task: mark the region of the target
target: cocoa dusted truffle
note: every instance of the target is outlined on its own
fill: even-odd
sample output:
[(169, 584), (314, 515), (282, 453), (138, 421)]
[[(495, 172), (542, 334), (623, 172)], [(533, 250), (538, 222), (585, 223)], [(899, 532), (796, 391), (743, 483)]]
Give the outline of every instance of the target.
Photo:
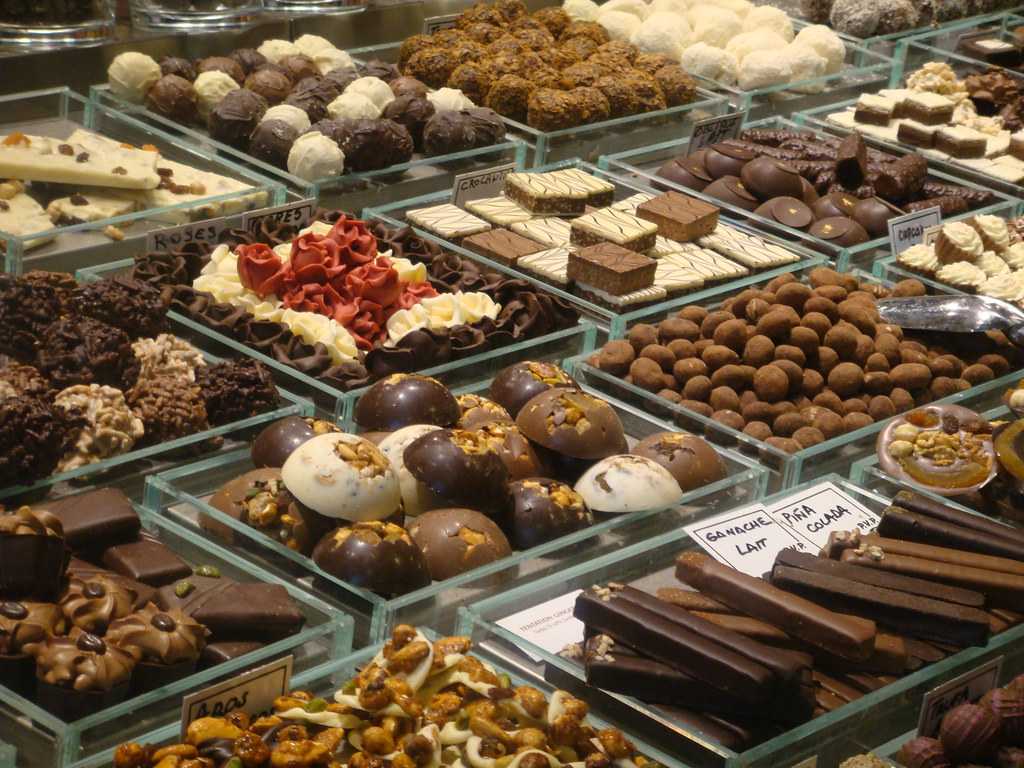
[(414, 95), (402, 95), (387, 104), (382, 113), (382, 117), (392, 120), (404, 126), (409, 132), (413, 140), (415, 148), (419, 151), (423, 151), (423, 135), (424, 127), (435, 114), (434, 104), (426, 98)]
[(178, 57), (164, 56), (159, 63), (162, 76), (174, 75), (182, 78), (191, 83), (195, 80), (198, 74), (195, 65), (189, 59)]
[(245, 80), (245, 73), (241, 65), (232, 58), (224, 56), (215, 56), (203, 59), (198, 62), (197, 69), (197, 75), (210, 71), (219, 71), (225, 73), (241, 86)]
[(250, 138), (249, 153), (257, 159), (279, 168), (287, 170), (287, 162), (288, 154), (299, 134), (297, 130), (290, 123), (277, 119), (271, 119), (260, 123), (256, 128)]
[(431, 581), (429, 570), (421, 550), (405, 529), (392, 523), (374, 521), (355, 523), (349, 527), (338, 528), (324, 536), (314, 549), (313, 561), (326, 572), (355, 586), (365, 588), (384, 596), (397, 596), (429, 585)]
[(509, 488), (512, 511), (509, 525), (513, 543), (516, 549), (527, 549), (590, 526), (594, 521), (592, 514), (581, 496), (569, 486), (556, 480), (540, 477), (534, 477), (510, 483)]
[(244, 149), (252, 132), (260, 121), (268, 106), (266, 99), (254, 92), (246, 89), (237, 89), (230, 92), (214, 107), (209, 116), (208, 125), (211, 137), (240, 149)]
[(133, 338), (154, 337), (168, 330), (167, 312), (168, 306), (158, 289), (129, 277), (114, 277), (103, 279), (83, 285), (73, 292), (70, 301), (72, 314), (92, 318), (121, 329)]
[(77, 384), (103, 384), (124, 390), (134, 385), (140, 367), (134, 355), (129, 338), (122, 330), (86, 316), (63, 318), (50, 325), (45, 332), (46, 344), (39, 351), (36, 364), (40, 371), (51, 380), (56, 388), (61, 389)]
[(358, 119), (347, 122), (348, 132), (341, 147), (345, 155), (346, 169), (357, 172), (375, 170), (406, 162), (413, 156), (413, 141), (408, 129), (392, 120), (380, 119)]
[(442, 581), (478, 567), (494, 562), (511, 554), (511, 548), (505, 534), (491, 519), (474, 510), (462, 508), (446, 508), (433, 510), (416, 517), (409, 527), (409, 534), (422, 551), (432, 579)]
[(271, 106), (280, 103), (287, 98), (292, 88), (292, 83), (286, 75), (278, 71), (269, 69), (262, 69), (249, 74), (245, 81), (244, 87), (263, 97)]
[(74, 443), (83, 423), (80, 419), (70, 417), (48, 401), (38, 396), (25, 395), (20, 397), (0, 399), (0, 486), (4, 487), (31, 483), (49, 476), (54, 472), (60, 459)]
[(57, 293), (50, 286), (38, 285), (8, 274), (0, 273), (0, 328), (5, 329), (0, 335), (0, 354), (6, 354), (24, 362), (30, 362), (35, 355), (35, 345), (45, 330), (61, 313), (61, 304)]
[(191, 82), (179, 76), (171, 74), (162, 76), (147, 93), (146, 100), (148, 108), (155, 113), (177, 122), (188, 124), (198, 121), (197, 96)]
[(196, 382), (199, 386), (206, 408), (208, 419), (211, 425), (218, 426), (251, 417), (275, 409), (278, 404), (278, 394), (269, 371), (258, 361), (245, 358), (196, 368)]
[(197, 386), (183, 377), (169, 376), (159, 376), (139, 381), (127, 394), (126, 399), (133, 412), (142, 420), (145, 429), (144, 440), (147, 444), (159, 444), (200, 432), (209, 428), (205, 404)]
[(443, 428), (453, 426), (461, 416), (458, 403), (447, 387), (435, 379), (421, 375), (396, 373), (376, 382), (360, 397), (355, 406), (354, 420), (362, 431), (392, 431), (414, 424), (433, 424)]
[(263, 55), (254, 49), (247, 48), (237, 49), (228, 56), (238, 63), (247, 75), (267, 65), (268, 61)]
[(502, 500), (509, 477), (508, 469), (487, 438), (479, 432), (459, 429), (441, 429), (428, 432), (415, 440), (406, 447), (403, 456), (405, 467), (419, 481), (423, 483), (445, 503), (455, 506), (463, 506), (491, 512), (492, 517), (500, 517), (502, 512)]
[(524, 404), (537, 395), (554, 387), (562, 387), (577, 388), (577, 382), (563, 370), (552, 363), (537, 361), (523, 361), (504, 368), (492, 380), (489, 392), (491, 399), (506, 410), (509, 415), (514, 419)]

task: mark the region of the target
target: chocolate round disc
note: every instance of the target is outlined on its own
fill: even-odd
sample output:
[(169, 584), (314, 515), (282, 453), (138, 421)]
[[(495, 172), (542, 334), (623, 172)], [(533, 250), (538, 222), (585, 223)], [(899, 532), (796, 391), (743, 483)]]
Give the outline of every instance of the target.
[(703, 191), (708, 195), (716, 198), (729, 205), (748, 211), (754, 211), (759, 205), (758, 199), (746, 187), (739, 177), (733, 176), (724, 176), (709, 184)]
[(739, 176), (745, 164), (755, 158), (754, 153), (746, 149), (721, 143), (710, 146), (704, 156), (704, 166), (715, 179), (728, 175)]
[(860, 198), (843, 192), (832, 192), (818, 199), (812, 206), (812, 211), (817, 219), (839, 216), (850, 217)]
[(901, 210), (877, 197), (859, 200), (853, 209), (851, 217), (861, 225), (872, 238), (888, 236), (888, 219), (904, 214)]
[(802, 193), (801, 196), (802, 201), (809, 206), (812, 206), (819, 198), (818, 192), (810, 181), (801, 176)]
[(843, 247), (853, 246), (868, 241), (868, 235), (862, 226), (853, 220), (842, 216), (836, 216), (822, 219), (814, 223), (809, 231), (811, 235)]
[(393, 431), (412, 424), (432, 424), (443, 427), (453, 426), (462, 413), (455, 398), (441, 382), (429, 377), (413, 374), (393, 374), (372, 385), (358, 400), (355, 407), (354, 418), (362, 431)]
[(464, 508), (446, 508), (429, 511), (415, 518), (409, 526), (409, 534), (422, 551), (432, 578), (437, 581), (442, 581), (470, 570), (493, 562), (511, 554), (511, 548), (508, 539), (495, 522), (479, 512)]
[(672, 432), (660, 432), (645, 437), (634, 446), (631, 453), (653, 460), (668, 470), (684, 492), (699, 488), (724, 479), (727, 475), (727, 470), (724, 460), (711, 445), (701, 438), (689, 434)]
[(760, 156), (744, 165), (740, 176), (746, 188), (761, 199), (767, 199), (780, 196), (800, 197), (802, 193), (801, 175), (791, 166), (782, 161), (766, 156)]
[(803, 229), (810, 225), (814, 219), (811, 209), (799, 199), (792, 197), (784, 196), (771, 199), (755, 209), (755, 213), (789, 227), (796, 229)]

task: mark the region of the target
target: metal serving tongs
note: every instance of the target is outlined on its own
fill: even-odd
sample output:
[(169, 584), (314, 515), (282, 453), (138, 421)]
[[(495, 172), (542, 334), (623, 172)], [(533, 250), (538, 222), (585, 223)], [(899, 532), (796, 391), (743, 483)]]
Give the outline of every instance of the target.
[(1024, 347), (1024, 311), (1010, 303), (990, 297), (977, 295), (948, 295), (882, 299), (876, 303), (882, 321), (908, 329), (969, 333), (997, 330), (1002, 331), (1017, 346)]

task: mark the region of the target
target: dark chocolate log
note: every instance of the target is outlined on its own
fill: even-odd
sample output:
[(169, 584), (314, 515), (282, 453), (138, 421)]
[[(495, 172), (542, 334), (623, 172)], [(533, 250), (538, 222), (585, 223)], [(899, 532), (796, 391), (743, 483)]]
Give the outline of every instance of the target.
[(953, 508), (935, 499), (907, 490), (901, 490), (893, 498), (892, 505), (908, 511), (934, 518), (953, 524), (985, 532), (1001, 537), (1009, 537), (1024, 544), (1024, 531), (1000, 523), (982, 515), (973, 514)]
[(824, 689), (848, 702), (855, 701), (863, 696), (863, 692), (849, 683), (838, 678), (816, 670), (813, 674), (814, 681)]
[(708, 613), (731, 613), (731, 609), (723, 604), (696, 591), (670, 587), (668, 588), (659, 588), (656, 594), (659, 599), (692, 611), (698, 611)]
[(680, 580), (741, 612), (775, 625), (789, 634), (844, 658), (855, 660), (867, 660), (873, 652), (876, 630), (874, 622), (856, 617), (835, 613), (797, 596), (788, 593), (762, 580), (749, 576), (713, 560), (703, 553), (687, 552), (677, 558), (676, 575)]
[(835, 171), (836, 177), (842, 185), (848, 189), (855, 189), (861, 185), (867, 175), (867, 149), (862, 136), (858, 133), (851, 133), (843, 139), (836, 150), (835, 159)]
[(940, 661), (947, 656), (946, 652), (932, 644), (922, 640), (914, 638), (905, 638), (906, 647), (909, 654), (927, 663), (934, 663)]
[(984, 607), (985, 597), (981, 593), (930, 581), (872, 569), (864, 568), (792, 550), (784, 549), (776, 556), (775, 565), (782, 565), (853, 580), (862, 583), (942, 601), (979, 609)]
[(776, 648), (795, 649), (806, 646), (776, 627), (760, 620), (734, 614), (694, 611), (695, 615), (716, 624), (756, 640), (762, 643)]
[(1024, 615), (1012, 610), (1004, 609), (993, 609), (991, 613), (995, 614), (1012, 626), (1016, 626), (1024, 621)]
[(915, 542), (1024, 561), (1024, 544), (1012, 537), (1000, 536), (907, 511), (896, 507), (890, 507), (884, 512), (876, 530), (878, 535), (890, 538), (904, 539)]
[(922, 192), (927, 197), (959, 197), (965, 199), (972, 208), (990, 204), (995, 198), (994, 193), (985, 189), (971, 189), (957, 185), (928, 178), (923, 185)]
[(1004, 631), (1010, 627), (1010, 624), (990, 611), (986, 613), (989, 620), (989, 625), (991, 634), (997, 634)]
[(1014, 559), (977, 553), (959, 549), (884, 537), (874, 534), (862, 535), (856, 532), (836, 532), (830, 536), (829, 543), (826, 548), (833, 559), (840, 559), (844, 552), (851, 549), (865, 551), (870, 547), (879, 547), (883, 552), (972, 567), (1024, 576), (1024, 563)]
[(843, 553), (842, 561), (865, 566), (974, 589), (984, 594), (989, 606), (1017, 608), (1024, 604), (1024, 578), (1011, 574), (963, 565), (895, 554), (876, 547), (870, 547), (865, 553), (858, 550), (848, 550)]
[(904, 207), (907, 212), (915, 212), (938, 206), (943, 217), (947, 217), (961, 214), (967, 212), (969, 208), (967, 200), (959, 197), (942, 196), (944, 197), (928, 198), (913, 202), (906, 203)]
[(772, 571), (772, 583), (781, 588), (801, 595), (833, 610), (871, 618), (879, 624), (908, 635), (963, 645), (981, 645), (988, 641), (989, 633), (988, 617), (983, 611), (950, 603), (896, 591), (827, 574), (776, 564)]
[(815, 700), (817, 705), (826, 712), (831, 712), (839, 708), (847, 703), (845, 700), (822, 687), (815, 689)]
[(712, 640), (709, 635), (721, 635), (727, 631), (693, 616), (691, 626), (705, 625), (708, 632), (696, 632), (658, 614), (614, 596), (600, 597), (586, 589), (577, 599), (573, 613), (590, 631), (607, 634), (634, 647), (641, 648), (652, 658), (674, 667), (680, 667), (710, 684), (750, 703), (766, 702), (776, 690), (776, 679), (768, 668)]
[(778, 728), (769, 730), (768, 725), (763, 719), (750, 718), (757, 725), (741, 724), (738, 718), (725, 719), (718, 716), (705, 714), (688, 709), (665, 705), (657, 705), (654, 709), (662, 714), (669, 720), (697, 731), (719, 744), (739, 753), (769, 738), (778, 733)]
[(884, 687), (885, 683), (881, 681), (878, 677), (870, 674), (853, 672), (840, 676), (843, 680), (863, 691), (865, 693), (869, 693)]
[(903, 156), (879, 173), (874, 185), (879, 195), (894, 203), (908, 200), (920, 193), (927, 173), (927, 162), (922, 156), (915, 154), (909, 154)]

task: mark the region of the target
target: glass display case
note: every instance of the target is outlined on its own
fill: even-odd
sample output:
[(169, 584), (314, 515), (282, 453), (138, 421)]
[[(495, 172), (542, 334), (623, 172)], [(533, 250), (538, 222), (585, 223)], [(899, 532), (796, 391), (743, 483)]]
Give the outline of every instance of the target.
[(78, 0), (72, 3), (9, 3), (0, 8), (0, 44), (23, 47), (26, 52), (39, 47), (74, 47), (96, 45), (111, 38), (115, 30), (115, 0)]
[(0, 223), (0, 251), (5, 271), (17, 273), (35, 268), (53, 268), (71, 271), (79, 267), (105, 262), (144, 237), (148, 231), (191, 221), (227, 216), (286, 201), (283, 185), (228, 160), (215, 158), (195, 143), (183, 142), (156, 128), (88, 100), (64, 87), (0, 97), (3, 113), (0, 133), (66, 139), (103, 150), (103, 141), (92, 138), (93, 133), (119, 144), (155, 147), (162, 158), (181, 165), (173, 166), (191, 187), (187, 194), (173, 194), (167, 190), (101, 190), (96, 196), (89, 186), (67, 190), (40, 189), (39, 195), (48, 194), (42, 205), (24, 191), (9, 199), (23, 203), (25, 215), (13, 221), (19, 231), (6, 233)]
[[(917, 722), (923, 693), (995, 656), (1019, 647), (1024, 636), (1024, 626), (1018, 626), (993, 637), (986, 646), (964, 649), (790, 730), (746, 749), (732, 749), (674, 716), (668, 709), (653, 708), (632, 697), (604, 691), (587, 685), (582, 665), (558, 654), (507, 628), (506, 618), (527, 610), (541, 619), (551, 614), (545, 604), (554, 598), (603, 583), (631, 584), (645, 591), (675, 584), (674, 565), (678, 555), (696, 546), (683, 530), (677, 530), (564, 569), (560, 573), (470, 604), (460, 611), (458, 631), (472, 636), (479, 646), (491, 648), (563, 687), (615, 711), (617, 721), (635, 728), (654, 744), (693, 765), (733, 768), (762, 768), (805, 765), (836, 766), (846, 757), (869, 750), (874, 745), (905, 732)], [(822, 475), (794, 490), (828, 480), (868, 509), (881, 510), (888, 500), (834, 475)], [(793, 492), (789, 491), (765, 499), (766, 505)]]
[[(605, 515), (591, 527), (561, 537), (449, 579), (389, 600), (348, 584), (320, 569), (313, 561), (209, 506), (209, 497), (226, 482), (253, 468), (248, 449), (149, 476), (145, 501), (147, 507), (196, 530), (202, 530), (203, 517), (215, 521), (221, 529), (230, 529), (234, 544), (252, 561), (284, 578), (290, 578), (356, 617), (356, 643), (379, 642), (396, 623), (420, 624), (444, 633), (452, 629), (458, 605), (561, 571), (571, 565), (677, 527), (683, 522), (695, 520), (738, 504), (759, 499), (765, 488), (765, 472), (755, 461), (730, 450), (718, 448), (728, 470), (727, 478), (687, 493), (679, 504), (666, 508), (648, 509), (621, 515)], [(624, 427), (629, 442), (673, 427), (638, 409), (610, 400)], [(490, 381), (456, 391), (486, 394)]]
[(344, 657), (352, 648), (353, 619), (317, 597), (251, 563), (248, 559), (195, 535), (189, 529), (138, 506), (145, 533), (168, 547), (189, 564), (215, 567), (222, 576), (240, 581), (278, 584), (285, 588), (306, 621), (298, 633), (264, 646), (259, 649), (71, 722), (66, 722), (5, 686), (0, 685), (0, 737), (18, 751), (18, 768), (61, 768), (75, 761), (101, 752), (123, 741), (138, 738), (150, 731), (180, 718), (182, 697), (280, 657), (292, 655), (295, 674), (307, 672)]

